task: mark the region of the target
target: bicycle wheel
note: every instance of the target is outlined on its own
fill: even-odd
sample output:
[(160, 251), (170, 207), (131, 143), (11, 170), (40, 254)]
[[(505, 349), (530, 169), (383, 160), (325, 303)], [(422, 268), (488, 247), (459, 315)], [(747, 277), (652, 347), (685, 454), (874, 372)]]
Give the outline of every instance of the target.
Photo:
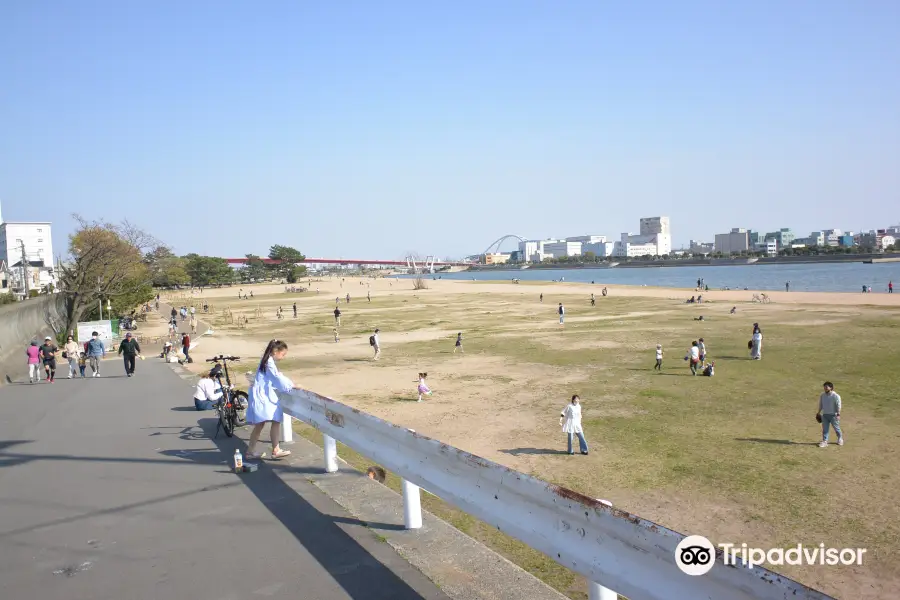
[(234, 421), (237, 427), (243, 427), (246, 423), (246, 409), (241, 407), (248, 407), (248, 396), (246, 392), (239, 390), (232, 391), (232, 395), (234, 406)]
[(229, 391), (225, 390), (221, 403), (221, 408), (219, 412), (219, 418), (223, 429), (227, 437), (232, 437), (234, 430), (234, 414), (233, 401)]

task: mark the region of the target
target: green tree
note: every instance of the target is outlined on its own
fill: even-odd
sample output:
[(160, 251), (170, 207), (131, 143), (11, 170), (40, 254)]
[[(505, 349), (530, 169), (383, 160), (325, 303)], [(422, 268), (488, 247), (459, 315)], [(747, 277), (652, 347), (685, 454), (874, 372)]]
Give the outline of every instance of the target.
[(166, 247), (159, 247), (145, 255), (144, 261), (151, 275), (152, 285), (158, 287), (172, 287), (184, 285), (190, 281), (186, 269), (186, 260), (176, 256)]
[(265, 264), (260, 257), (252, 254), (246, 254), (247, 263), (241, 271), (241, 277), (242, 281), (248, 281), (253, 280), (258, 282), (267, 278), (268, 272)]
[(234, 282), (236, 274), (224, 258), (202, 256), (192, 253), (184, 257), (186, 273), (191, 284), (195, 286), (202, 286), (230, 284)]
[(155, 238), (125, 221), (117, 225), (101, 221), (89, 222), (77, 215), (72, 215), (79, 226), (69, 238), (69, 251), (70, 259), (59, 264), (59, 283), (66, 302), (66, 330), (73, 330), (84, 314), (90, 314), (101, 301), (128, 302), (135, 306), (152, 298), (150, 287), (151, 275), (144, 261), (144, 254), (161, 245)]
[(279, 261), (280, 263), (268, 265), (270, 270), (286, 280), (290, 283), (294, 283), (299, 279), (306, 275), (306, 267), (298, 263), (305, 260), (305, 256), (299, 251), (291, 247), (279, 245), (274, 245), (270, 248), (268, 258)]

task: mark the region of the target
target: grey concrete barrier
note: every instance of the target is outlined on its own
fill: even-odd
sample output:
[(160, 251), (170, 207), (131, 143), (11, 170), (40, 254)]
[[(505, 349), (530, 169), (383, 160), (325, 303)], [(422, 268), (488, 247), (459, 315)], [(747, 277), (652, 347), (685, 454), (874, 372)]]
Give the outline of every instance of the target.
[(49, 335), (56, 339), (56, 335), (65, 328), (65, 297), (61, 294), (49, 294), (0, 307), (0, 374), (0, 385), (13, 381), (23, 381), (27, 379), (27, 365), (25, 349), (32, 339), (42, 341), (45, 336)]

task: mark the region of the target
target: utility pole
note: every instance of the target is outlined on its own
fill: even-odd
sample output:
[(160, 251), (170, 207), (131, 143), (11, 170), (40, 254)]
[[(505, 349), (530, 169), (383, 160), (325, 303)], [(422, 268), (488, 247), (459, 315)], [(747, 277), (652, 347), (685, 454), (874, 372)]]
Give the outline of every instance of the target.
[(29, 296), (28, 273), (26, 251), (25, 248), (24, 241), (20, 240), (22, 268), (23, 278), (24, 296), (27, 299)]

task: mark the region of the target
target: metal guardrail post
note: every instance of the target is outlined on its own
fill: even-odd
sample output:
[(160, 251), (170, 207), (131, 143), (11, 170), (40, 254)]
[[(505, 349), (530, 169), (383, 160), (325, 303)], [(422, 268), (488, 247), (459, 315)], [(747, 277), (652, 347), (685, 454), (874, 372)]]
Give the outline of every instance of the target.
[(281, 424), (281, 442), (289, 444), (293, 442), (292, 417), (287, 414), (283, 414), (283, 418)]
[(333, 473), (338, 471), (337, 453), (336, 440), (328, 435), (323, 434), (323, 442), (325, 462), (325, 471), (329, 473)]
[(604, 587), (597, 583), (589, 581), (588, 583), (589, 595), (589, 600), (617, 600), (618, 596), (616, 592)]
[(422, 527), (422, 516), (420, 492), (420, 488), (414, 484), (404, 479), (402, 482), (402, 488), (404, 504), (404, 524), (406, 529), (417, 529)]

